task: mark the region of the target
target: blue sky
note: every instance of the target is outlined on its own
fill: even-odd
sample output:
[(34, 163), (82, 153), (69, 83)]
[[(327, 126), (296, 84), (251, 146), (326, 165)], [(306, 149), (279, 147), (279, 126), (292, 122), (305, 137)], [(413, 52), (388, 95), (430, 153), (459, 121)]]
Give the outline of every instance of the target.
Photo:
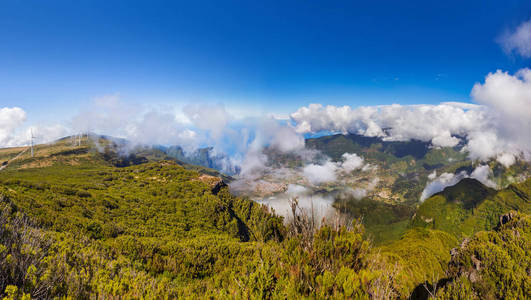
[(469, 101), (471, 87), (497, 68), (511, 72), (530, 65), (530, 60), (504, 53), (496, 41), (504, 32), (531, 18), (531, 2), (526, 1), (303, 1), (32, 1), (0, 0), (0, 107), (21, 106), (32, 119), (61, 119), (76, 112), (93, 98), (118, 93), (123, 101), (157, 105), (185, 105), (189, 103), (224, 103), (228, 109), (287, 114), (308, 103), (358, 106), (362, 105), (432, 103), (447, 101)]

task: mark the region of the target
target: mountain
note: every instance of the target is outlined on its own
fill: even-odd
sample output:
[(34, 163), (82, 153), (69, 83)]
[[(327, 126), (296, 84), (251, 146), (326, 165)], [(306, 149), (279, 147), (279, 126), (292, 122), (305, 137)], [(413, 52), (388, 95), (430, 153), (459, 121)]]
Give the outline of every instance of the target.
[(225, 154), (219, 153), (215, 154), (213, 147), (199, 148), (190, 153), (186, 153), (182, 147), (178, 146), (155, 146), (154, 148), (163, 152), (170, 157), (171, 157), (189, 164), (201, 166), (217, 170), (228, 175), (234, 175), (240, 172), (239, 166), (232, 165), (229, 158)]
[(467, 155), (461, 152), (462, 145), (437, 149), (430, 146), (430, 143), (416, 140), (404, 141), (386, 141), (376, 137), (369, 137), (353, 134), (338, 134), (324, 137), (306, 139), (307, 148), (319, 150), (330, 157), (334, 160), (338, 160), (343, 153), (355, 153), (360, 154), (368, 160), (381, 162), (388, 166), (400, 161), (410, 162), (415, 161), (415, 164), (407, 164), (415, 167), (409, 170), (423, 170), (430, 171), (445, 166), (452, 162), (464, 161)]
[[(424, 201), (418, 208), (400, 238), (382, 246), (381, 251), (388, 261), (399, 264), (409, 276), (402, 279), (400, 286), (407, 287), (409, 291), (414, 290), (412, 299), (426, 299), (428, 295), (423, 285), (416, 286), (420, 283), (427, 282), (436, 283), (444, 280), (448, 269), (448, 265), (454, 257), (450, 255), (452, 249), (458, 246), (459, 241), (465, 241), (485, 230), (492, 230), (498, 226), (501, 216), (510, 210), (517, 210), (521, 214), (528, 217), (531, 213), (531, 204), (529, 200), (531, 193), (531, 178), (519, 184), (514, 184), (498, 191), (485, 186), (475, 179), (465, 178), (453, 186), (448, 187)], [(421, 298), (418, 294), (425, 295)]]
[(445, 188), (442, 192), (438, 193), (427, 199), (421, 204), (412, 220), (411, 225), (442, 230), (447, 232), (460, 239), (469, 236), (478, 231), (491, 229), (497, 224), (499, 215), (511, 210), (517, 210), (527, 214), (531, 214), (531, 178), (521, 183), (509, 185), (507, 188), (497, 191), (483, 185), (478, 181), (474, 179), (465, 178), (455, 185)]

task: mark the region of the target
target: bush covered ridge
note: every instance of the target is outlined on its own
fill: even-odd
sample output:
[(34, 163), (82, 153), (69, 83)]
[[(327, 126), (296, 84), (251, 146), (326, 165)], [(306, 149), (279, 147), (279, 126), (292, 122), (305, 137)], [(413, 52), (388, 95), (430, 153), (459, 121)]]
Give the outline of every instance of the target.
[[(382, 292), (382, 286), (391, 284), (390, 278), (382, 277), (383, 266), (378, 269), (372, 268), (377, 260), (371, 258), (369, 244), (362, 236), (362, 227), (358, 225), (350, 229), (343, 227), (335, 229), (325, 225), (308, 241), (300, 236), (293, 237), (281, 243), (276, 240), (248, 242), (222, 235), (205, 235), (192, 239), (162, 245), (150, 239), (121, 236), (117, 239), (107, 240), (64, 232), (41, 230), (31, 223), (28, 219), (8, 197), (2, 197), (0, 221), (4, 224), (1, 234), (0, 261), (2, 276), (2, 287), (6, 295), (17, 298), (21, 297), (44, 298), (67, 296), (79, 298), (122, 296), (126, 298), (171, 298), (202, 295), (216, 297), (222, 295), (241, 298), (277, 298), (330, 295), (367, 298)], [(388, 287), (388, 293), (392, 293), (392, 288)]]
[[(199, 297), (271, 299), (303, 298), (402, 299), (433, 296), (441, 298), (521, 298), (529, 295), (530, 180), (496, 192), (472, 180), (466, 180), (426, 200), (404, 227), (407, 231), (398, 239), (378, 247), (365, 237), (364, 228), (359, 221), (329, 220), (320, 229), (294, 205), (294, 214), (288, 223), (264, 207), (250, 200), (232, 196), (216, 174), (159, 158), (137, 164), (128, 160), (125, 167), (117, 167), (113, 159), (105, 159), (99, 152), (57, 150), (42, 158), (30, 159), (0, 171), (0, 290), (7, 299), (70, 297), (76, 299), (102, 298), (147, 299), (195, 298)], [(389, 207), (370, 204), (368, 211), (388, 213)], [(499, 217), (511, 210), (519, 210), (510, 214), (501, 223)]]
[(528, 215), (514, 211), (500, 217), (500, 223), (494, 230), (477, 232), (472, 238), (463, 240), (460, 246), (452, 251), (452, 257), (447, 270), (447, 274), (449, 282), (437, 292), (437, 299), (525, 299), (531, 296), (531, 219)]

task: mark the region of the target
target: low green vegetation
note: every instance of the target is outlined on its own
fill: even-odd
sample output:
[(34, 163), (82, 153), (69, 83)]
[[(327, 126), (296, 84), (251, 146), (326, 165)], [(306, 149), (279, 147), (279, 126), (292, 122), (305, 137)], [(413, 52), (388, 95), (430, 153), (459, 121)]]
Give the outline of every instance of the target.
[(400, 270), (397, 285), (401, 290), (401, 295), (407, 298), (414, 288), (421, 283), (426, 281), (431, 282), (436, 282), (445, 276), (446, 267), (450, 259), (450, 250), (457, 245), (457, 239), (451, 235), (443, 231), (420, 228), (415, 228), (408, 231), (398, 240), (388, 245), (381, 247), (382, 255), (387, 258), (388, 263), (396, 265)]
[(477, 232), (472, 238), (463, 241), (458, 249), (454, 249), (447, 271), (447, 278), (443, 287), (432, 289), (438, 299), (528, 299), (531, 294), (531, 278), (529, 274), (531, 267), (531, 219), (528, 215), (513, 211), (500, 217), (500, 223), (494, 230)]
[(346, 135), (338, 134), (334, 135), (321, 137), (306, 140), (307, 148), (320, 150), (334, 160), (340, 160), (342, 153), (356, 153), (367, 159), (368, 161), (376, 163), (398, 173), (423, 172), (435, 170), (454, 163), (466, 160), (466, 153), (461, 152), (459, 148), (430, 148), (429, 143), (418, 141), (409, 141), (405, 142), (397, 141), (383, 141), (379, 138), (373, 137), (368, 137), (352, 134)]
[[(442, 298), (520, 298), (529, 294), (529, 278), (525, 276), (529, 269), (529, 198), (531, 179), (496, 192), (468, 179), (428, 199), (415, 211), (410, 206), (382, 203), (367, 199), (343, 202), (353, 221), (329, 220), (318, 230), (305, 215), (295, 215), (289, 222), (271, 213), (267, 208), (247, 199), (232, 196), (215, 171), (170, 160), (161, 152), (146, 150), (120, 157), (109, 142), (96, 152), (93, 145), (72, 146), (65, 140), (53, 145), (41, 146), (35, 157), (23, 156), (0, 172), (0, 291), (6, 299), (57, 298), (87, 299), (96, 298), (155, 299), (198, 298), (290, 299), (295, 298), (380, 299), (417, 297), (430, 294)], [(510, 210), (519, 210), (498, 226), (499, 216)], [(0, 157), (14, 157), (19, 150), (0, 150)]]
[(413, 208), (409, 206), (400, 204), (389, 204), (367, 198), (357, 200), (353, 198), (344, 198), (336, 201), (334, 204), (337, 210), (346, 214), (353, 219), (360, 219), (365, 228), (366, 233), (366, 237), (372, 240), (377, 245), (388, 243), (398, 239), (405, 233), (409, 224), (409, 221), (414, 212)]

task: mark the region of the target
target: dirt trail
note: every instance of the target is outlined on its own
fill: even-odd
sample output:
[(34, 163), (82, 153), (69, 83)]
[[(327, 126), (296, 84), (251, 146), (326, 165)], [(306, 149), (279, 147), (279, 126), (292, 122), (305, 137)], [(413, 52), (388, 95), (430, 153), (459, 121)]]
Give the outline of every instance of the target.
[(3, 163), (0, 167), (0, 171), (6, 168), (9, 164), (11, 162), (15, 160), (27, 151), (30, 147), (25, 148), (22, 152), (21, 152), (13, 158)]

